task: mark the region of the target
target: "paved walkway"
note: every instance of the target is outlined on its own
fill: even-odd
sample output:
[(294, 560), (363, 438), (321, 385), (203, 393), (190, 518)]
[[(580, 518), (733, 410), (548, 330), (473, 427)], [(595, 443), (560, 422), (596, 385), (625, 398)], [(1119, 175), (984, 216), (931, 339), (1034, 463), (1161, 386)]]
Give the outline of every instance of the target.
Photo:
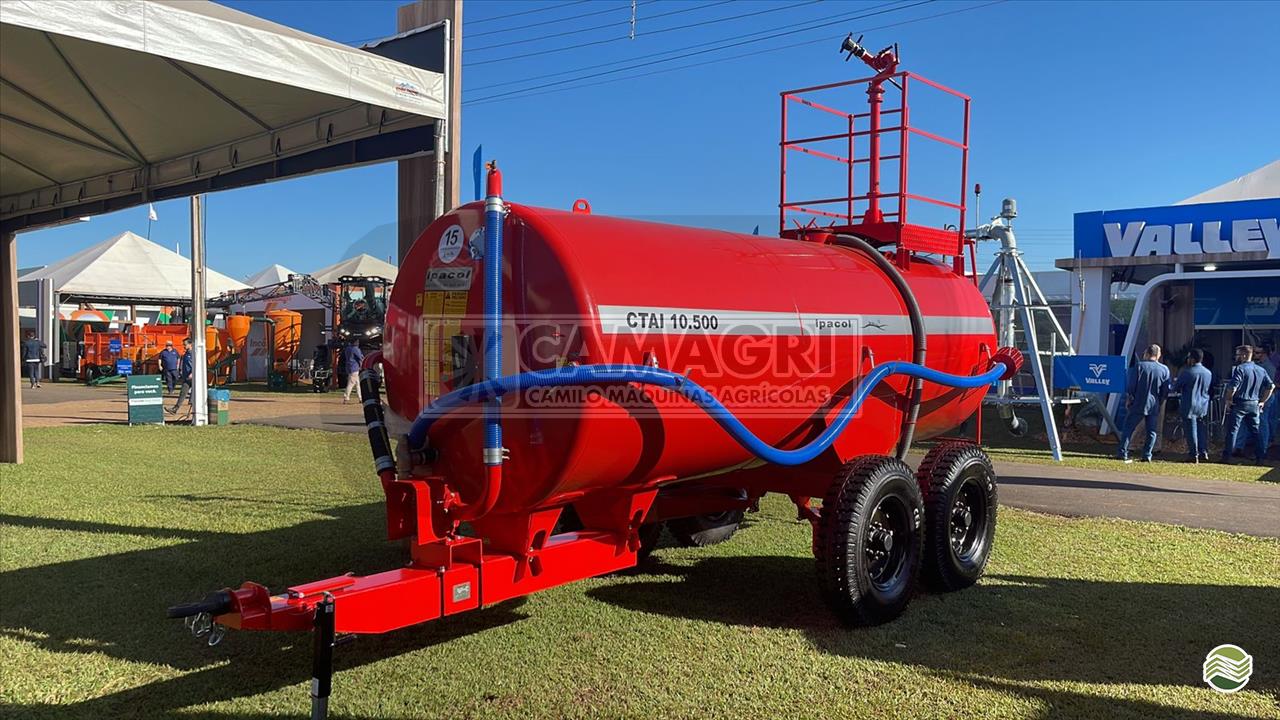
[(1280, 484), (1197, 479), (1110, 471), (996, 461), (999, 484), (999, 501), (1004, 505), (1060, 515), (1113, 517), (1216, 529), (1258, 536), (1280, 537)]
[[(230, 413), (232, 422), (254, 423), (335, 431), (365, 432), (362, 409), (358, 401), (344, 406), (341, 392), (313, 393), (304, 389), (287, 392), (267, 392), (263, 390), (246, 390), (233, 386)], [(24, 427), (43, 427), (103, 423), (122, 424), (128, 422), (124, 383), (114, 383), (93, 387), (75, 382), (47, 382), (39, 389), (22, 388)], [(182, 416), (166, 415), (168, 422), (182, 422), (188, 419)], [(176, 402), (176, 395), (168, 395), (165, 400), (167, 406)]]

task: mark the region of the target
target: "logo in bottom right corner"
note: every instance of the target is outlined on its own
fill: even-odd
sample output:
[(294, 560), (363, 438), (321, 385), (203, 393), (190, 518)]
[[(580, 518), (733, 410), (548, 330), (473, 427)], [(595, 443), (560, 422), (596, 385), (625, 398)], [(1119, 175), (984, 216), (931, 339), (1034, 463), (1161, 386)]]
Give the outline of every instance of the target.
[(1206, 656), (1203, 667), (1203, 679), (1213, 690), (1223, 693), (1233, 693), (1245, 687), (1253, 672), (1253, 658), (1244, 649), (1232, 644), (1223, 644), (1212, 649)]

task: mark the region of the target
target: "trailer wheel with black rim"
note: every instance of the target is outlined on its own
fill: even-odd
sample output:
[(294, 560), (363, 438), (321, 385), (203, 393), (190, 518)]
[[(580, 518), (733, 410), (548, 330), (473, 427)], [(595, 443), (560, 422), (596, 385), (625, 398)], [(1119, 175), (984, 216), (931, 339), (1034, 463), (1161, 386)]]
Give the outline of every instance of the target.
[(924, 508), (918, 485), (910, 468), (894, 457), (868, 456), (856, 459), (845, 465), (835, 478), (823, 502), (815, 545), (816, 565), (823, 599), (845, 623), (860, 625), (874, 625), (890, 621), (902, 613), (914, 592), (922, 559), (924, 522)]
[(701, 547), (717, 544), (728, 540), (737, 530), (744, 516), (744, 510), (728, 510), (725, 511), (669, 520), (666, 524), (679, 544), (685, 547)]
[(925, 574), (930, 586), (936, 590), (953, 591), (972, 586), (984, 574), (994, 542), (997, 514), (997, 484), (995, 471), (987, 454), (978, 447), (968, 443), (948, 443), (933, 448), (919, 468), (917, 478), (925, 499), (926, 513), (926, 547)]

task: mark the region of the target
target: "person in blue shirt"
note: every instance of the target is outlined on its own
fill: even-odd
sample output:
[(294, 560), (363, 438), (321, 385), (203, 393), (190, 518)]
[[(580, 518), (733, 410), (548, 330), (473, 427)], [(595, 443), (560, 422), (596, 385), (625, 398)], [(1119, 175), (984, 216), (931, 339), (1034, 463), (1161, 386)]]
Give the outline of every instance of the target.
[(1187, 462), (1196, 463), (1208, 460), (1208, 425), (1206, 417), (1209, 411), (1210, 390), (1213, 382), (1212, 373), (1202, 365), (1203, 353), (1200, 349), (1191, 349), (1188, 354), (1185, 367), (1178, 375), (1174, 383), (1174, 388), (1180, 395), (1178, 415), (1182, 419), (1188, 452)]
[(1258, 464), (1262, 464), (1265, 458), (1266, 447), (1260, 433), (1260, 424), (1263, 411), (1274, 390), (1274, 382), (1264, 369), (1252, 361), (1254, 352), (1252, 345), (1242, 345), (1236, 348), (1237, 363), (1227, 384), (1225, 399), (1226, 413), (1224, 430), (1225, 439), (1221, 463), (1232, 464), (1231, 454), (1236, 444), (1239, 429), (1243, 426), (1246, 431), (1256, 436), (1255, 459)]
[(344, 404), (348, 403), (353, 389), (357, 391), (357, 395), (359, 398), (359, 390), (358, 385), (360, 368), (365, 356), (355, 340), (348, 340), (341, 352), (341, 371), (346, 373), (347, 379), (343, 400)]
[(28, 330), (25, 338), (21, 344), (21, 359), (28, 374), (29, 384), (32, 389), (41, 387), (42, 368), (47, 356), (47, 347), (44, 341), (37, 338), (34, 330)]
[[(1261, 413), (1260, 424), (1260, 438), (1264, 448), (1264, 457), (1276, 437), (1276, 403), (1271, 402), (1266, 404), (1266, 409)], [(1254, 363), (1263, 368), (1274, 383), (1277, 379), (1277, 369), (1272, 357), (1274, 347), (1269, 343), (1265, 343), (1260, 347), (1255, 347)]]
[(1160, 362), (1161, 348), (1153, 343), (1143, 354), (1142, 360), (1129, 369), (1126, 387), (1126, 417), (1118, 451), (1118, 458), (1127, 464), (1132, 461), (1129, 456), (1130, 440), (1139, 422), (1145, 422), (1146, 438), (1141, 457), (1142, 462), (1150, 462), (1157, 439), (1159, 414), (1168, 391), (1170, 374), (1168, 368)]
[(164, 348), (158, 355), (160, 368), (166, 387), (166, 393), (172, 393), (180, 381), (179, 368), (180, 359), (178, 354), (175, 350), (172, 341), (167, 341)]
[(192, 388), (192, 379), (193, 369), (191, 348), (193, 343), (190, 338), (184, 338), (183, 343), (184, 352), (181, 358), (179, 372), (181, 382), (178, 400), (170, 411), (173, 415), (177, 413), (185, 401), (190, 409), (190, 395)]

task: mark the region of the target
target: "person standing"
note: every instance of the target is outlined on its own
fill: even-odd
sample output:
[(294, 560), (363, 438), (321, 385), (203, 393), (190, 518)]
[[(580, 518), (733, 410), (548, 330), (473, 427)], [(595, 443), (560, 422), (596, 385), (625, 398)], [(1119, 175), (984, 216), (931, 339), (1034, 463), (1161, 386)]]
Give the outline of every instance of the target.
[(1265, 448), (1260, 431), (1262, 413), (1274, 390), (1274, 382), (1262, 367), (1253, 362), (1254, 348), (1250, 345), (1242, 345), (1236, 348), (1236, 365), (1227, 384), (1224, 403), (1227, 409), (1224, 428), (1225, 440), (1221, 463), (1232, 464), (1232, 452), (1235, 447), (1240, 426), (1255, 435), (1255, 461), (1261, 465), (1265, 458)]
[(1118, 459), (1126, 463), (1132, 462), (1129, 453), (1130, 440), (1139, 422), (1144, 422), (1147, 436), (1142, 452), (1141, 461), (1150, 463), (1157, 439), (1159, 415), (1162, 402), (1167, 395), (1170, 374), (1168, 368), (1159, 362), (1161, 350), (1158, 345), (1152, 344), (1144, 352), (1141, 360), (1129, 370), (1126, 386), (1126, 419), (1118, 451)]
[(181, 382), (178, 400), (170, 411), (171, 415), (177, 413), (185, 400), (190, 408), (190, 395), (192, 388), (192, 355), (191, 350), (192, 342), (190, 338), (184, 338), (183, 343), (184, 352), (181, 358), (179, 371)]
[[(1262, 444), (1264, 457), (1265, 457), (1275, 437), (1277, 411), (1274, 403), (1268, 403), (1260, 418), (1260, 433), (1257, 441)], [(1262, 344), (1255, 352), (1255, 361), (1268, 375), (1274, 384), (1277, 378), (1277, 369), (1272, 356), (1274, 350), (1270, 342)]]
[(364, 356), (356, 340), (348, 340), (341, 353), (341, 368), (347, 377), (343, 400), (344, 404), (348, 403), (353, 389), (357, 390), (357, 395), (359, 399), (359, 375)]
[(180, 358), (175, 349), (172, 341), (167, 341), (164, 348), (158, 355), (159, 365), (166, 388), (166, 393), (172, 393), (180, 381), (180, 374), (179, 370)]
[(1174, 383), (1174, 389), (1180, 393), (1179, 408), (1179, 415), (1182, 420), (1189, 455), (1187, 462), (1196, 463), (1208, 460), (1208, 429), (1207, 416), (1209, 409), (1209, 395), (1213, 380), (1212, 373), (1202, 365), (1203, 353), (1200, 349), (1191, 349), (1188, 354), (1185, 367), (1178, 375)]
[(21, 358), (28, 374), (29, 388), (41, 388), (42, 369), (47, 359), (47, 346), (45, 342), (37, 338), (35, 330), (28, 330), (25, 339), (21, 344)]

